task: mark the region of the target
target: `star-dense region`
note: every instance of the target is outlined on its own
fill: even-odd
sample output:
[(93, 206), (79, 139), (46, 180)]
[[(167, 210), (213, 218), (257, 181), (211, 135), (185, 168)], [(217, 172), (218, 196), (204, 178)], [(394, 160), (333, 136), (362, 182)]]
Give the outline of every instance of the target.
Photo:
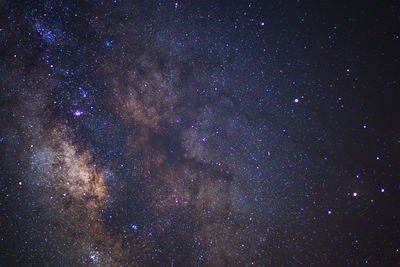
[(351, 266), (356, 265), (395, 266), (400, 264), (399, 202), (400, 154), (400, 3), (396, 1), (180, 1), (90, 0), (36, 1), (0, 0), (0, 126), (0, 266)]

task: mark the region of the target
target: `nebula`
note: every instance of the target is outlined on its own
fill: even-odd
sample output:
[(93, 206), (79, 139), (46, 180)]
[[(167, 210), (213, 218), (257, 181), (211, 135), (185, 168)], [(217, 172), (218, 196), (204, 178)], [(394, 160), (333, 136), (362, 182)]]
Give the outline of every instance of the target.
[(258, 2), (235, 1), (231, 3), (188, 1), (181, 2), (112, 0), (108, 1), (6, 1), (0, 3), (0, 111), (0, 211), (0, 265), (11, 266), (208, 266), (359, 265), (367, 263), (385, 266), (398, 265), (399, 237), (397, 214), (399, 139), (393, 116), (397, 110), (398, 60), (397, 5), (384, 3), (353, 7), (352, 3)]

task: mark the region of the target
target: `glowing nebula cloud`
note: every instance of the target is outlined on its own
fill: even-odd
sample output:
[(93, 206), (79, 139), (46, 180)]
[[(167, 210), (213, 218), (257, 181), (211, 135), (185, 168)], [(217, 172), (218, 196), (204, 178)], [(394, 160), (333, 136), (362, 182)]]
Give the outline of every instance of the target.
[(370, 4), (307, 3), (303, 1), (240, 1), (225, 3), (214, 1), (146, 1), (110, 0), (18, 1), (0, 1), (0, 155), (0, 265), (11, 266), (287, 266), (297, 265), (338, 266), (370, 264), (378, 266), (398, 265), (397, 185), (399, 137), (394, 115), (398, 109), (398, 24), (399, 4)]

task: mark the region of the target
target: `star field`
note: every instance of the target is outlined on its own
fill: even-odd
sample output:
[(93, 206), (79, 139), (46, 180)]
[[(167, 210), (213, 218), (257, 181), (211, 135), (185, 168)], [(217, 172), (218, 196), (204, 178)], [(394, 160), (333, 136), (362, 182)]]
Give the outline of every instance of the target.
[(400, 264), (399, 182), (400, 172), (399, 82), (400, 74), (400, 4), (395, 1), (366, 1), (359, 3), (292, 1), (130, 1), (126, 0), (82, 1), (6, 1), (0, 3), (0, 75), (1, 79), (0, 102), (1, 115), (0, 144), (0, 266), (284, 266), (288, 265), (349, 266), (355, 265), (394, 266)]

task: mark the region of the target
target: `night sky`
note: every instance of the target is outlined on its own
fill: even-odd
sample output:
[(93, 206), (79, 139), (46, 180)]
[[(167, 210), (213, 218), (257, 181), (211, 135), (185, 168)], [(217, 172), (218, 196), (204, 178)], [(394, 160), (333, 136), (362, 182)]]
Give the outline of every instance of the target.
[(37, 1), (1, 0), (0, 8), (0, 266), (358, 266), (400, 266), (400, 1), (378, 1), (145, 1), (123, 0)]

